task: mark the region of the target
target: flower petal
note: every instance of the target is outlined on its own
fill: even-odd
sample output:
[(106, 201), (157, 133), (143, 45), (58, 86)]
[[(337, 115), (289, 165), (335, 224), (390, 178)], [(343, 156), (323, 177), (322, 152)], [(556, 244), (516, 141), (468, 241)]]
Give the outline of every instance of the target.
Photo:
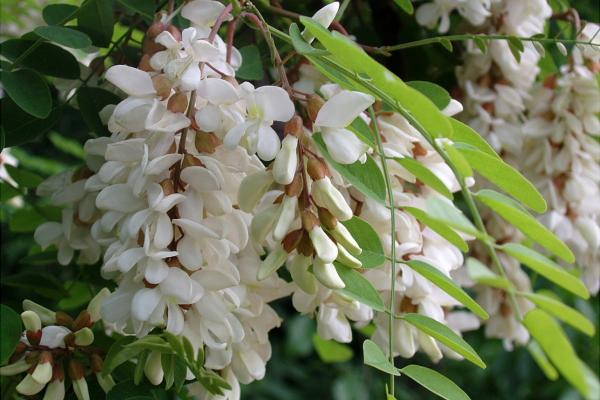
[(343, 128), (351, 124), (353, 120), (359, 116), (365, 109), (374, 103), (374, 99), (371, 95), (355, 91), (348, 91), (344, 90), (330, 98), (322, 107), (319, 111), (315, 121), (315, 125), (322, 127)]
[(157, 94), (149, 74), (139, 69), (124, 65), (114, 65), (106, 71), (105, 78), (114, 85), (129, 95), (136, 97), (148, 97)]

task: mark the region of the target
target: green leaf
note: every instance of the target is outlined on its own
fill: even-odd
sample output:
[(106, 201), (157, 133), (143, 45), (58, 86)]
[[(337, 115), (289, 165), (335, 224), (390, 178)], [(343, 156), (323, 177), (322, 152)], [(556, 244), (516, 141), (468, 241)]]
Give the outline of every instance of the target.
[(473, 129), (469, 126), (453, 118), (449, 119), (453, 129), (453, 134), (452, 138), (453, 142), (461, 142), (470, 145), (491, 156), (501, 159), (487, 141), (483, 138)]
[(559, 265), (541, 254), (531, 249), (519, 244), (513, 243), (506, 243), (501, 248), (503, 251), (515, 258), (542, 276), (569, 291), (585, 299), (589, 299), (589, 293), (582, 281), (565, 270)]
[(124, 336), (112, 344), (104, 360), (102, 373), (103, 377), (109, 375), (115, 368), (124, 363), (132, 360), (145, 349), (141, 347), (132, 347), (128, 348), (127, 346), (135, 341), (136, 337)]
[(173, 353), (174, 351), (173, 347), (168, 343), (163, 340), (159, 335), (148, 335), (146, 336), (126, 345), (126, 349), (139, 349), (155, 351), (163, 353)]
[(474, 42), (481, 52), (484, 54), (487, 52), (487, 43), (486, 39), (478, 36), (475, 36), (473, 40), (474, 40)]
[(161, 354), (161, 364), (164, 375), (165, 389), (168, 390), (173, 386), (175, 379), (175, 364), (177, 357), (175, 354)]
[(469, 396), (458, 386), (452, 381), (443, 375), (434, 370), (421, 366), (412, 364), (401, 369), (401, 372), (422, 386), (443, 399), (450, 400), (470, 400)]
[(61, 281), (54, 275), (49, 273), (29, 270), (10, 275), (2, 278), (1, 284), (4, 286), (16, 287), (28, 290), (50, 299), (60, 300), (64, 297), (68, 296), (68, 292), (64, 288)]
[(155, 12), (154, 2), (146, 0), (118, 0), (118, 2), (133, 12), (140, 14), (148, 19), (153, 20)]
[(108, 47), (111, 41), (114, 27), (113, 4), (113, 0), (86, 0), (81, 6), (77, 18), (78, 27), (92, 39), (92, 43), (99, 47)]
[(405, 12), (410, 15), (412, 15), (414, 11), (414, 8), (412, 3), (411, 0), (394, 0), (394, 3), (399, 7)]
[(419, 91), (433, 102), (438, 108), (438, 109), (442, 110), (451, 102), (451, 97), (446, 90), (442, 87), (434, 83), (426, 81), (407, 81), (406, 84), (411, 87)]
[(82, 87), (77, 94), (77, 101), (83, 118), (87, 126), (94, 132), (96, 136), (107, 136), (109, 133), (107, 128), (103, 124), (98, 114), (106, 105), (119, 103), (121, 100), (117, 95), (104, 89), (92, 87)]
[(341, 293), (370, 307), (377, 311), (384, 311), (385, 308), (384, 303), (380, 296), (378, 291), (374, 288), (370, 281), (364, 277), (356, 270), (342, 265), (338, 263), (334, 263), (337, 271), (346, 286), (340, 290)]
[(37, 118), (47, 118), (50, 114), (52, 107), (52, 100), (48, 86), (45, 80), (39, 74), (32, 70), (24, 69), (14, 71), (1, 71), (0, 76), (4, 90), (20, 108)]
[(433, 319), (420, 314), (410, 313), (402, 316), (400, 318), (411, 324), (424, 333), (437, 340), (481, 368), (486, 368), (486, 365), (472, 347), (452, 330), (445, 325)]
[(370, 224), (358, 217), (354, 216), (352, 219), (342, 222), (362, 249), (362, 253), (355, 257), (362, 262), (362, 268), (373, 268), (382, 265), (385, 261), (385, 257), (382, 245), (379, 236), (371, 226)]
[(134, 372), (133, 382), (135, 385), (139, 385), (142, 380), (144, 376), (144, 370), (148, 357), (150, 353), (149, 351), (142, 351), (139, 355), (137, 360), (136, 365)]
[(433, 283), (449, 295), (454, 298), (474, 313), (483, 319), (488, 319), (489, 317), (488, 313), (460, 287), (450, 278), (442, 273), (441, 271), (425, 262), (420, 260), (409, 260), (402, 263), (407, 265), (412, 269)]
[(76, 14), (78, 10), (78, 7), (68, 4), (50, 4), (43, 8), (42, 14), (44, 21), (49, 25), (61, 25), (75, 18)]
[[(319, 41), (331, 54), (331, 60), (356, 74), (354, 82), (359, 82), (359, 88), (381, 98), (378, 92), (373, 91), (374, 86), (384, 92), (390, 99), (392, 104), (396, 103), (416, 118), (428, 133), (434, 137), (444, 137), (451, 136), (452, 129), (448, 120), (430, 100), (419, 92), (405, 84), (402, 80), (382, 65), (369, 56), (351, 40), (338, 32), (330, 32), (318, 23), (310, 18), (301, 16), (301, 21), (311, 34), (316, 37)], [(370, 79), (366, 82), (358, 77), (366, 74)], [(311, 62), (315, 60), (316, 56), (307, 56)], [(324, 71), (332, 79), (338, 78)], [(325, 60), (325, 56), (317, 56), (320, 60)], [(345, 82), (336, 82), (343, 85)], [(321, 65), (316, 65), (318, 69)]]
[(319, 148), (320, 152), (324, 157), (347, 181), (364, 194), (384, 204), (386, 200), (386, 195), (385, 182), (380, 169), (375, 161), (369, 156), (367, 156), (367, 161), (363, 164), (357, 161), (356, 163), (348, 165), (340, 164), (334, 161), (329, 154), (320, 134), (315, 132), (312, 137)]
[(4, 146), (9, 147), (20, 145), (29, 142), (48, 131), (57, 123), (61, 115), (61, 108), (54, 106), (50, 115), (44, 119), (38, 119), (25, 112), (12, 101), (12, 99), (6, 97), (0, 100), (0, 106), (2, 109), (2, 121), (1, 119)]
[(585, 316), (576, 310), (553, 298), (539, 293), (525, 293), (524, 296), (526, 297), (543, 310), (553, 315), (560, 320), (561, 320), (579, 330), (589, 336), (593, 337), (595, 334), (595, 328), (593, 323), (588, 320)]
[(88, 282), (67, 280), (64, 283), (65, 290), (68, 292), (68, 296), (62, 299), (58, 302), (58, 306), (60, 310), (71, 310), (76, 309), (85, 305), (92, 299), (92, 293), (90, 293), (90, 285)]
[(467, 160), (472, 167), (480, 174), (488, 180), (518, 200), (537, 212), (541, 213), (546, 211), (547, 207), (546, 201), (532, 183), (530, 182), (514, 168), (498, 158), (472, 147), (458, 144), (454, 145)]
[(523, 323), (533, 337), (539, 344), (550, 360), (559, 371), (577, 390), (581, 392), (584, 396), (588, 394), (589, 388), (584, 377), (584, 373), (581, 362), (578, 358), (569, 340), (560, 326), (553, 318), (544, 311), (537, 309), (532, 309), (524, 318)]
[(155, 388), (144, 385), (137, 386), (132, 380), (124, 380), (115, 385), (106, 395), (106, 400), (156, 400), (169, 398), (163, 388)]
[(368, 339), (363, 342), (363, 356), (364, 364), (375, 368), (388, 374), (399, 376), (401, 375), (399, 371), (390, 361), (376, 343)]
[(48, 137), (54, 146), (58, 149), (65, 153), (75, 157), (81, 160), (85, 160), (85, 152), (82, 146), (79, 141), (72, 139), (66, 137), (56, 132), (51, 132)]
[(358, 117), (346, 128), (351, 131), (360, 139), (371, 147), (376, 147), (376, 144), (374, 142), (374, 137), (370, 127), (362, 118)]
[(298, 25), (295, 23), (291, 23), (289, 30), (289, 34), (294, 48), (298, 53), (306, 55), (326, 55), (331, 54), (327, 51), (322, 49), (317, 49), (313, 47), (308, 43), (304, 39), (301, 35)]
[(409, 157), (402, 158), (393, 158), (397, 162), (420, 181), (426, 185), (449, 199), (453, 199), (453, 194), (441, 180), (432, 172), (426, 167), (418, 161)]
[(555, 380), (559, 377), (558, 373), (543, 351), (539, 345), (536, 341), (532, 339), (527, 346), (528, 350), (537, 364), (544, 373), (549, 380)]
[(183, 358), (185, 356), (183, 344), (180, 338), (167, 331), (166, 331), (162, 333), (162, 336), (167, 339), (167, 341), (170, 346), (177, 355)]
[(0, 325), (2, 328), (2, 333), (0, 343), (0, 365), (6, 364), (13, 353), (20, 340), (23, 330), (20, 316), (11, 308), (0, 303)]
[(67, 27), (57, 26), (39, 26), (33, 30), (36, 34), (45, 39), (70, 48), (79, 49), (85, 48), (91, 46), (92, 43), (90, 38), (84, 33)]
[(492, 190), (482, 189), (476, 194), (476, 198), (518, 229), (528, 237), (559, 257), (570, 263), (575, 262), (575, 257), (571, 250), (552, 232), (532, 216), (516, 202), (510, 198)]
[[(21, 60), (21, 65), (32, 69), (44, 75), (67, 79), (78, 79), (80, 76), (80, 71), (79, 64), (73, 55), (65, 49), (51, 43), (45, 42), (40, 42), (37, 47)], [(35, 40), (17, 39), (11, 39), (3, 42), (0, 47), (0, 53), (10, 61), (14, 61), (18, 58), (34, 44)]]
[(444, 223), (432, 218), (424, 211), (420, 209), (411, 207), (404, 207), (403, 210), (408, 213), (414, 216), (418, 221), (422, 223), (457, 247), (463, 252), (467, 252), (469, 249), (468, 245), (460, 235), (450, 228)]
[(242, 64), (236, 72), (236, 76), (242, 79), (249, 80), (259, 80), (263, 78), (264, 74), (264, 69), (259, 49), (254, 45), (250, 45), (239, 48), (239, 50), (242, 56)]
[(448, 52), (452, 52), (453, 50), (453, 45), (452, 43), (449, 39), (443, 38), (440, 39), (440, 43)]
[(354, 354), (353, 350), (347, 345), (331, 340), (326, 340), (322, 338), (316, 333), (312, 337), (315, 349), (321, 360), (326, 363), (335, 363), (344, 362), (352, 359)]
[(517, 62), (520, 62), (521, 54), (524, 50), (524, 46), (520, 39), (517, 38), (517, 37), (511, 36), (508, 38), (508, 42), (509, 48), (510, 50)]
[(460, 175), (464, 178), (473, 176), (473, 171), (470, 164), (460, 152), (452, 145), (448, 144), (443, 148), (447, 155), (450, 160)]
[(10, 216), (9, 225), (11, 232), (18, 233), (27, 233), (32, 232), (41, 224), (46, 221), (38, 212), (31, 208), (22, 208), (17, 210)]
[(478, 260), (474, 258), (469, 257), (466, 262), (467, 271), (470, 278), (476, 282), (484, 285), (501, 289), (506, 290), (512, 287), (512, 283), (505, 278), (501, 277), (493, 272)]
[(453, 203), (443, 198), (432, 196), (426, 200), (426, 211), (431, 218), (447, 225), (450, 227), (460, 231), (477, 237), (482, 238), (483, 234), (477, 230), (477, 229), (462, 212), (453, 205)]
[[(15, 189), (12, 185), (5, 182), (0, 182), (0, 200), (1, 202), (5, 202), (19, 195), (21, 195), (21, 191), (16, 188)], [(6, 166), (9, 164), (3, 164)]]
[(34, 173), (21, 168), (16, 167), (11, 165), (6, 164), (4, 165), (11, 178), (21, 187), (30, 188), (34, 188), (38, 186), (44, 179), (38, 175)]

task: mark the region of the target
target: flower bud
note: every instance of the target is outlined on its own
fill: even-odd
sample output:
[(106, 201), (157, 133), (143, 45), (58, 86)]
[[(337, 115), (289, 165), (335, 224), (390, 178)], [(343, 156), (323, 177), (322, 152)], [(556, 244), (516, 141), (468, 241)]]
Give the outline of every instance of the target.
[(329, 231), (336, 241), (342, 244), (351, 254), (356, 255), (360, 255), (362, 252), (362, 250), (352, 235), (344, 225), (338, 223), (335, 227)]
[(165, 74), (160, 74), (152, 77), (152, 82), (158, 96), (163, 100), (164, 100), (170, 96), (172, 88), (172, 84), (168, 78)]
[(105, 393), (108, 393), (115, 385), (115, 384), (114, 380), (110, 374), (105, 376), (100, 372), (96, 372), (95, 375), (97, 379), (99, 385)]
[(145, 375), (152, 385), (160, 385), (163, 380), (164, 376), (164, 372), (162, 368), (161, 361), (161, 353), (156, 351), (152, 351), (148, 356), (144, 367), (144, 371)]
[(56, 325), (62, 326), (66, 327), (70, 329), (72, 328), (74, 322), (72, 317), (65, 313), (61, 311), (57, 311), (55, 315)]
[(21, 315), (22, 320), (26, 331), (36, 332), (41, 330), (41, 320), (39, 316), (35, 312), (31, 311), (24, 311)]
[(317, 286), (315, 276), (308, 271), (308, 267), (312, 264), (312, 257), (307, 257), (298, 253), (288, 265), (288, 269), (293, 280), (301, 290), (309, 294), (314, 294), (317, 290)]
[(328, 173), (327, 168), (323, 162), (317, 159), (312, 158), (307, 161), (307, 171), (310, 177), (315, 181), (320, 180), (326, 177)]
[(297, 248), (299, 253), (307, 257), (312, 257), (314, 254), (314, 248), (312, 244), (311, 240), (307, 232), (304, 230), (301, 238), (299, 243), (298, 244)]
[(276, 182), (283, 185), (290, 184), (294, 178), (298, 165), (298, 156), (297, 152), (298, 138), (292, 135), (288, 135), (283, 138), (281, 149), (278, 153), (273, 164), (273, 177)]
[(87, 327), (84, 327), (74, 333), (75, 339), (74, 341), (75, 345), (80, 346), (88, 346), (93, 343), (94, 339), (94, 335), (91, 329)]
[(212, 133), (198, 132), (195, 138), (195, 145), (198, 152), (203, 153), (207, 153), (211, 154), (215, 152), (216, 148), (222, 144), (221, 138), (220, 140), (219, 137)]
[(318, 214), (319, 220), (322, 226), (324, 226), (328, 231), (334, 229), (338, 224), (338, 222), (336, 218), (327, 209), (320, 207), (318, 207)]
[(318, 113), (322, 107), (325, 103), (324, 99), (318, 95), (314, 94), (313, 94), (309, 96), (308, 101), (307, 107), (308, 111), (308, 114), (310, 118), (313, 122), (316, 120)]
[(175, 40), (180, 41), (182, 40), (182, 35), (180, 30), (175, 26), (170, 24), (167, 28), (166, 30), (172, 35)]
[(298, 202), (298, 197), (292, 197), (284, 196), (282, 203), (280, 207), (281, 209), (279, 217), (273, 231), (273, 238), (278, 241), (282, 239), (286, 234), (289, 230), (291, 225), (295, 219)]
[(285, 186), (285, 193), (286, 195), (291, 197), (292, 196), (298, 197), (301, 193), (303, 188), (303, 184), (302, 177), (300, 174), (296, 174), (293, 179), (292, 182)]
[(23, 395), (28, 396), (32, 396), (38, 393), (45, 387), (45, 383), (42, 384), (33, 379), (31, 374), (27, 374), (20, 382), (16, 387), (17, 392)]
[(276, 271), (283, 265), (288, 256), (288, 254), (281, 246), (274, 251), (270, 253), (262, 262), (259, 268), (257, 275), (257, 280), (263, 280)]
[(27, 339), (30, 344), (34, 345), (38, 345), (40, 342), (42, 338), (43, 333), (41, 329), (36, 331), (26, 330), (25, 334)]
[(87, 312), (89, 313), (92, 323), (101, 319), (101, 315), (100, 310), (101, 310), (102, 302), (109, 296), (111, 292), (108, 288), (104, 288), (99, 291), (89, 303), (87, 307)]
[(260, 171), (245, 177), (241, 183), (238, 193), (238, 204), (243, 211), (250, 212), (254, 209), (260, 200), (272, 184), (273, 182), (273, 177), (269, 171)]
[(323, 230), (320, 226), (316, 226), (309, 232), (309, 236), (318, 258), (326, 263), (332, 263), (336, 259), (338, 254), (338, 250), (336, 245)]
[(302, 225), (306, 230), (310, 232), (315, 226), (319, 226), (320, 224), (318, 218), (309, 210), (303, 210), (301, 216), (302, 221)]
[(250, 225), (250, 235), (255, 242), (259, 244), (263, 243), (269, 233), (271, 232), (279, 214), (279, 205), (271, 205), (266, 208), (254, 216)]
[(137, 68), (143, 71), (148, 72), (155, 72), (150, 63), (150, 59), (152, 57), (148, 54), (143, 54), (141, 58)]
[(287, 253), (292, 253), (298, 246), (303, 236), (305, 231), (302, 229), (298, 229), (288, 233), (283, 239), (281, 243), (283, 247)]
[(146, 32), (146, 37), (153, 39), (161, 33), (167, 29), (167, 24), (163, 23), (160, 19), (152, 23)]
[(322, 179), (314, 181), (311, 187), (312, 198), (318, 206), (328, 209), (338, 220), (343, 221), (351, 219), (353, 215), (352, 210), (340, 192), (332, 185), (330, 180), (327, 176)]
[(177, 92), (168, 99), (167, 105), (167, 109), (172, 112), (177, 113), (185, 113), (187, 109), (188, 105), (188, 99), (185, 93), (181, 92)]
[(56, 379), (49, 383), (46, 389), (44, 396), (42, 400), (63, 400), (65, 396), (65, 385), (64, 380)]
[(286, 123), (284, 129), (284, 135), (292, 135), (298, 138), (302, 136), (304, 132), (302, 117), (295, 115)]
[(11, 364), (0, 367), (0, 376), (10, 376), (15, 375), (28, 370), (31, 366), (26, 360), (25, 358), (22, 358), (17, 361)]
[(336, 260), (342, 264), (351, 268), (362, 268), (362, 262), (356, 258), (351, 254), (339, 243), (337, 243), (338, 251), (338, 256)]
[(343, 282), (333, 264), (324, 262), (319, 259), (315, 259), (313, 265), (313, 272), (318, 281), (326, 287), (332, 289), (341, 289), (345, 287), (345, 283)]
[(92, 322), (90, 313), (86, 310), (82, 310), (73, 323), (73, 330), (76, 331), (86, 327), (90, 327), (94, 324)]
[(51, 353), (47, 351), (42, 351), (37, 365), (31, 375), (33, 379), (37, 382), (41, 384), (45, 384), (49, 382), (52, 378), (53, 373), (52, 362), (53, 358)]
[(143, 39), (142, 45), (142, 49), (143, 53), (151, 55), (156, 53), (165, 49), (165, 47), (158, 43), (157, 43), (152, 39), (147, 36)]
[(89, 392), (87, 382), (83, 376), (82, 378), (75, 380), (72, 381), (73, 389), (76, 396), (78, 400), (90, 400)]
[(23, 309), (35, 312), (39, 316), (41, 320), (44, 325), (50, 325), (56, 323), (56, 313), (53, 311), (34, 302), (27, 299), (23, 301), (22, 306)]

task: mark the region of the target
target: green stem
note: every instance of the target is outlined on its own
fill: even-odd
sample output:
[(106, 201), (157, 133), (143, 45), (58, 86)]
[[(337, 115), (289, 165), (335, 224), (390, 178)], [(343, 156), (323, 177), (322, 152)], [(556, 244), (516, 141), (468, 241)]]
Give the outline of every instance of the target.
[(461, 34), (459, 35), (451, 35), (439, 36), (393, 45), (376, 47), (381, 51), (386, 52), (390, 52), (428, 45), (448, 41), (461, 41), (478, 39), (493, 40), (512, 40), (517, 39), (523, 41), (545, 43), (555, 43), (560, 42), (566, 44), (576, 44), (596, 46), (600, 46), (600, 45), (589, 42), (581, 41), (570, 39), (564, 39), (529, 37), (517, 37), (506, 35), (494, 35), (472, 34)]
[[(388, 327), (388, 343), (389, 361), (394, 366), (394, 319), (395, 297), (396, 269), (396, 255), (395, 238), (396, 234), (395, 213), (394, 199), (390, 176), (387, 165), (387, 161), (385, 157), (381, 157), (381, 161), (385, 183), (390, 205), (391, 231), (391, 270), (389, 310)], [(385, 154), (376, 116), (372, 106), (370, 106), (369, 112), (374, 131), (377, 146), (379, 154)], [(389, 373), (389, 388), (390, 394), (395, 395), (395, 374)]]

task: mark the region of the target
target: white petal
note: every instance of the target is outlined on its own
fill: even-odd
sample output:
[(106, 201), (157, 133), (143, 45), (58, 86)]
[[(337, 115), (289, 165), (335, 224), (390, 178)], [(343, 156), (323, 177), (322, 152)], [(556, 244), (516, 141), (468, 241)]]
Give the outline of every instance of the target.
[(273, 166), (273, 177), (276, 182), (283, 185), (286, 185), (291, 183), (295, 175), (298, 164), (297, 146), (298, 142), (298, 138), (292, 135), (288, 135), (283, 139), (281, 149), (275, 159)]
[(276, 132), (268, 125), (264, 123), (260, 125), (258, 132), (257, 154), (262, 160), (267, 161), (273, 160), (277, 154), (279, 150), (280, 146), (280, 141), (278, 136)]
[(160, 259), (148, 258), (146, 265), (146, 268), (144, 276), (147, 281), (152, 284), (158, 284), (162, 282), (167, 276), (169, 272), (169, 267), (164, 261)]
[(316, 226), (309, 232), (309, 236), (319, 259), (326, 263), (332, 263), (337, 257), (338, 251), (337, 247), (333, 241), (328, 237), (320, 226)]
[(234, 148), (239, 145), (240, 141), (242, 137), (246, 132), (251, 123), (245, 122), (237, 125), (230, 129), (224, 137), (223, 142), (226, 146), (230, 148)]
[(184, 70), (181, 76), (180, 85), (183, 90), (187, 91), (196, 89), (201, 80), (201, 74), (200, 69), (198, 65), (194, 63)]
[(126, 273), (145, 256), (144, 249), (142, 248), (133, 248), (125, 251), (121, 253), (117, 261), (117, 264), (120, 271)]
[(272, 86), (263, 86), (255, 90), (254, 97), (256, 105), (262, 112), (262, 118), (267, 121), (271, 121), (273, 120), (286, 122), (291, 119), (295, 111), (294, 105), (286, 91), (280, 87)]
[(117, 184), (106, 187), (100, 192), (96, 200), (96, 206), (101, 209), (116, 211), (127, 213), (136, 211), (143, 207), (143, 201), (135, 196), (134, 195), (131, 187), (125, 184)]
[(323, 128), (322, 137), (333, 159), (337, 162), (343, 164), (352, 164), (359, 160), (368, 151), (369, 146), (358, 138), (354, 133), (346, 129), (336, 128), (338, 129)]
[(183, 331), (184, 323), (184, 317), (183, 313), (181, 309), (178, 305), (172, 303), (168, 303), (167, 307), (168, 313), (166, 330), (171, 333), (175, 335), (179, 335)]
[(345, 90), (331, 97), (322, 107), (319, 111), (314, 124), (321, 127), (343, 128), (351, 124), (353, 120), (359, 116), (364, 110), (374, 103), (374, 99), (371, 95), (355, 91), (347, 91)]
[(160, 292), (156, 289), (143, 288), (135, 294), (132, 301), (131, 308), (132, 316), (140, 321), (148, 321), (151, 315), (155, 310), (159, 304), (161, 300), (161, 296)]
[(195, 0), (186, 4), (181, 11), (181, 16), (189, 20), (193, 23), (200, 26), (212, 27), (221, 13), (222, 13), (225, 6), (217, 1)]
[(139, 69), (124, 65), (114, 65), (106, 71), (105, 78), (110, 82), (129, 95), (137, 97), (148, 97), (156, 94), (152, 81), (149, 74)]
[(238, 92), (232, 84), (222, 79), (214, 78), (207, 78), (202, 81), (199, 86), (197, 91), (198, 95), (213, 104), (231, 104), (239, 100)]

